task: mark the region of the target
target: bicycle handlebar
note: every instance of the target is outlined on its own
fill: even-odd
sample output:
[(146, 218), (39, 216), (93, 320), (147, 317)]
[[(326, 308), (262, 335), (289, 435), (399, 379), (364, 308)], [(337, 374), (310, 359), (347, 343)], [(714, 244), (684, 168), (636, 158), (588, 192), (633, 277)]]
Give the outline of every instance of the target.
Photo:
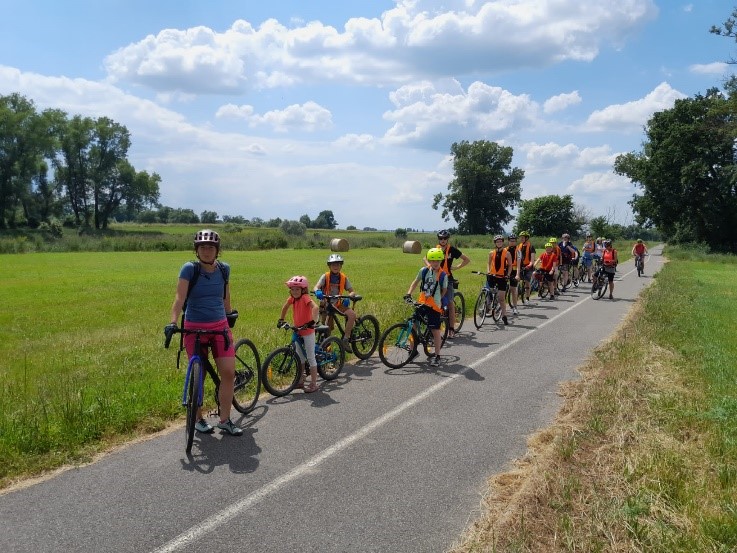
[[(489, 273), (477, 271), (469, 271), (473, 274), (476, 274), (489, 277), (489, 276), (493, 277), (498, 276), (490, 273)], [(509, 279), (510, 277), (506, 275), (500, 278)]]
[[(333, 295), (323, 294), (323, 299), (333, 300), (334, 299), (348, 299), (357, 302), (364, 298), (360, 295), (356, 295), (352, 296), (348, 295)], [(316, 292), (310, 292), (311, 295), (316, 295)]]
[(277, 328), (294, 331), (298, 331), (313, 328), (317, 331), (327, 330), (328, 329), (327, 325), (321, 325), (311, 321), (300, 326), (295, 326), (291, 324), (286, 321), (279, 321), (277, 324)]
[(168, 349), (173, 335), (178, 333), (185, 334), (194, 334), (199, 336), (206, 335), (214, 336), (217, 335), (222, 335), (224, 339), (225, 350), (229, 349), (230, 345), (230, 341), (229, 332), (226, 330), (215, 331), (217, 330), (187, 329), (183, 328), (167, 326), (164, 330), (165, 336), (164, 348)]

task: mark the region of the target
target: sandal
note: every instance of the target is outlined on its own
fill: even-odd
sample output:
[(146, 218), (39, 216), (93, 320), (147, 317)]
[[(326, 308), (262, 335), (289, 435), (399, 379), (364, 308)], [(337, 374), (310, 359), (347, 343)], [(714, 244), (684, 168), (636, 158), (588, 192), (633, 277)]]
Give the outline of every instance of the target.
[(304, 393), (312, 393), (317, 391), (318, 389), (318, 385), (316, 384), (311, 384), (311, 385), (304, 387)]

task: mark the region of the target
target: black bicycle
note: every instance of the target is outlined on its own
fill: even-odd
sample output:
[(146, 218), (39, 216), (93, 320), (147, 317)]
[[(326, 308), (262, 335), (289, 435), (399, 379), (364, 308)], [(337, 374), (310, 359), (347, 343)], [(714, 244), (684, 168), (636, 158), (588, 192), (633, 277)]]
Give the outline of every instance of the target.
[[(379, 340), (378, 350), (381, 361), (387, 366), (393, 368), (401, 368), (407, 364), (419, 354), (418, 348), (421, 343), (425, 353), (428, 357), (435, 357), (435, 345), (432, 331), (428, 326), (427, 318), (429, 307), (408, 298), (404, 301), (414, 307), (413, 313), (404, 321), (395, 324), (386, 329)], [(448, 334), (448, 327), (445, 321), (441, 318), (441, 329), (442, 345), (446, 341)]]
[[(195, 334), (195, 344), (194, 353), (188, 362), (182, 396), (182, 405), (186, 408), (185, 449), (187, 453), (191, 452), (198, 410), (203, 406), (205, 374), (209, 374), (215, 385), (214, 396), (217, 407), (217, 414), (220, 415), (219, 393), (220, 380), (218, 372), (209, 361), (207, 353), (202, 351), (201, 336), (224, 336), (226, 350), (230, 345), (229, 331), (198, 330), (178, 328), (172, 328), (166, 335), (164, 347), (168, 348), (174, 334), (179, 333), (181, 337), (179, 350), (177, 354), (177, 368), (180, 367), (181, 354), (184, 350), (183, 337), (187, 334)], [(240, 339), (235, 346), (235, 378), (232, 404), (238, 412), (245, 414), (249, 413), (256, 407), (261, 387), (261, 373), (259, 355), (255, 345), (248, 339)]]
[(597, 300), (604, 296), (607, 290), (608, 290), (609, 282), (604, 266), (600, 265), (593, 276), (593, 282), (591, 290), (591, 295), (592, 299)]
[[(298, 347), (303, 358), (307, 359), (306, 349), (303, 338), (299, 335), (299, 331), (314, 326), (313, 322), (299, 327), (293, 326), (284, 321), (280, 323), (278, 327), (292, 332), (290, 343), (274, 350), (265, 358), (262, 371), (263, 383), (267, 391), (273, 395), (279, 397), (289, 394), (296, 386), (300, 379), (300, 358), (297, 353)], [(337, 378), (344, 364), (345, 358), (345, 352), (341, 340), (333, 335), (315, 344), (315, 357), (317, 364), (317, 371), (322, 378), (328, 381)], [(315, 329), (317, 333), (324, 332), (329, 328), (325, 325), (318, 325)], [(305, 360), (304, 367), (304, 372), (309, 374), (309, 363)]]
[[(479, 330), (490, 314), (496, 323), (501, 319), (501, 304), (498, 299), (498, 288), (496, 282), (490, 286), (487, 279), (485, 279), (477, 297), (474, 308), (474, 324)], [(471, 271), (471, 273), (481, 275), (485, 277), (492, 276), (487, 273), (476, 271)]]
[[(349, 338), (349, 343), (354, 354), (361, 360), (369, 359), (376, 349), (380, 337), (378, 320), (374, 315), (366, 314), (357, 317)], [(359, 295), (322, 295), (326, 301), (325, 310), (325, 320), (326, 330), (319, 333), (320, 342), (330, 336), (333, 324), (336, 326), (341, 339), (345, 339), (345, 331), (341, 321), (347, 317), (333, 304), (333, 300), (342, 301), (347, 299), (352, 301), (352, 308), (355, 312), (355, 304), (363, 298)]]
[[(453, 302), (455, 309), (455, 324), (453, 328), (454, 334), (459, 333), (464, 323), (466, 312), (466, 303), (463, 294), (458, 290), (459, 284), (459, 280), (454, 280), (454, 287)], [(450, 324), (449, 320), (448, 305), (443, 306), (443, 315), (449, 323), (446, 324)]]

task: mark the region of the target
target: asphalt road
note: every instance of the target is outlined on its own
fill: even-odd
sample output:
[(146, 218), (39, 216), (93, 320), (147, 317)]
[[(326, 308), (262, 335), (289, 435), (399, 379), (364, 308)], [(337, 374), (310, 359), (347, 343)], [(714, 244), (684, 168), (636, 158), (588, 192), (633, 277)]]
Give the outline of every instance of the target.
[[(654, 248), (643, 277), (638, 279), (632, 261), (621, 265), (615, 281), (615, 300), (590, 300), (588, 285), (565, 293), (559, 300), (522, 308), (508, 328), (487, 322), (478, 333), (468, 318), (459, 337), (443, 350), (441, 367), (429, 368), (423, 354), (402, 370), (387, 369), (376, 357), (346, 367), (338, 380), (323, 384), (320, 392), (262, 401), (253, 413), (236, 421), (245, 431), (240, 439), (216, 433), (196, 436), (191, 458), (184, 454), (182, 429), (123, 448), (90, 465), (65, 471), (46, 481), (0, 495), (0, 551), (14, 553), (47, 551), (100, 552), (249, 551), (260, 552), (419, 552), (444, 551), (456, 541), (468, 523), (477, 517), (486, 478), (510, 467), (510, 461), (524, 454), (527, 435), (550, 424), (561, 403), (556, 392), (561, 382), (577, 378), (576, 367), (615, 330), (662, 262), (659, 248)], [(461, 271), (458, 276), (470, 310), (482, 278)]]

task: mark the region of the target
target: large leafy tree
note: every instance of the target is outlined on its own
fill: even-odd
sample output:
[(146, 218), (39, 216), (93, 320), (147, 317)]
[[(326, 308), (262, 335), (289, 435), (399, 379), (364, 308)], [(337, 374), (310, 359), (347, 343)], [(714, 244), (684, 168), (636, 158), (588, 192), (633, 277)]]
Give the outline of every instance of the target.
[(503, 226), (513, 218), (510, 211), (521, 199), (521, 182), (524, 176), (524, 170), (511, 167), (513, 152), (512, 147), (503, 147), (494, 142), (486, 141), (462, 142), (451, 145), (455, 177), (448, 185), (448, 193), (444, 195), (439, 193), (434, 196), (432, 206), (434, 210), (442, 206), (442, 216), (446, 222), (452, 216), (458, 225), (458, 232), (466, 234), (483, 234), (500, 232)]
[(737, 181), (735, 139), (735, 117), (737, 113), (737, 98), (732, 90), (727, 98), (718, 89), (710, 89), (706, 94), (676, 101), (673, 108), (655, 114), (647, 123), (643, 150), (618, 156), (614, 165), (615, 172), (628, 177), (643, 190), (641, 195), (636, 194), (631, 202), (638, 223), (648, 226), (656, 226), (672, 241), (705, 241), (715, 250), (737, 252)]
[[(51, 132), (52, 112), (37, 113), (33, 102), (16, 93), (8, 96), (0, 96), (0, 229), (17, 224), (17, 216), (22, 212), (26, 220), (37, 212), (35, 191), (41, 182), (45, 186), (48, 166), (44, 159), (50, 157), (55, 141)], [(47, 188), (43, 193), (50, 202), (53, 192), (53, 187)]]
[(577, 215), (571, 195), (560, 196), (556, 195), (549, 195), (520, 201), (520, 210), (518, 214), (515, 227), (518, 232), (525, 230), (536, 236), (560, 236), (563, 232), (578, 233), (582, 224)]
[(312, 228), (323, 229), (335, 229), (338, 223), (335, 219), (333, 212), (330, 210), (324, 210), (319, 213), (317, 217), (312, 223)]

